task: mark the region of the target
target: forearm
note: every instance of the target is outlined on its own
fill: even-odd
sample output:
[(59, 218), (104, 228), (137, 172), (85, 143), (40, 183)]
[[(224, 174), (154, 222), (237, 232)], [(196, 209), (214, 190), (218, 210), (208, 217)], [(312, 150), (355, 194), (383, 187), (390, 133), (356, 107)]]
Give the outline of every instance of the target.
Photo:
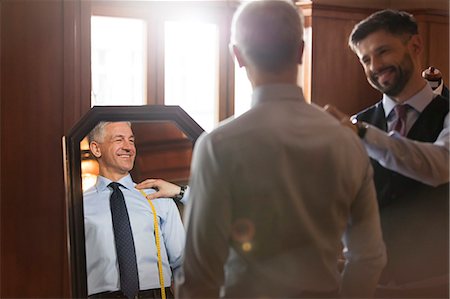
[(362, 297), (364, 298), (372, 296), (382, 270), (386, 263), (386, 251), (382, 236), (381, 228), (375, 189), (372, 179), (372, 168), (367, 165), (367, 174), (362, 183), (357, 196), (352, 204), (350, 220), (347, 228), (344, 234), (343, 240), (346, 250), (344, 253), (346, 260), (342, 280), (341, 296), (345, 298), (348, 297)]
[(377, 161), (386, 168), (397, 172), (411, 178), (432, 186), (437, 186), (445, 183), (449, 181), (449, 146), (445, 136), (439, 138), (439, 143), (420, 142), (405, 138), (395, 134), (389, 134), (373, 127), (369, 127), (363, 140), (365, 146), (369, 156)]

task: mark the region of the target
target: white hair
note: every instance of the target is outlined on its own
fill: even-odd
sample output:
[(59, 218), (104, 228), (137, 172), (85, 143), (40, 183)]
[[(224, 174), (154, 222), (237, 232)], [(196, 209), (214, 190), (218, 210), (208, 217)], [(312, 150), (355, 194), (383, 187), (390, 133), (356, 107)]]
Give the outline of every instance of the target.
[(279, 0), (259, 0), (246, 2), (239, 7), (233, 17), (231, 36), (231, 41), (240, 51), (244, 58), (259, 68), (268, 71), (276, 71), (297, 62), (298, 49), (303, 40), (303, 17), (299, 9), (297, 9), (291, 1)]

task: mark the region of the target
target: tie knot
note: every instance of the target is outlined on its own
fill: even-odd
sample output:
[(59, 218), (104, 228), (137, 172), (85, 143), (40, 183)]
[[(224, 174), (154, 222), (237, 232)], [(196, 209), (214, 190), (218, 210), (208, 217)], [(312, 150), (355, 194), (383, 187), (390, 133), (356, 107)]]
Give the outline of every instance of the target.
[(115, 182), (111, 182), (108, 186), (109, 187), (115, 191), (116, 190), (120, 190), (119, 187), (123, 187), (123, 185), (119, 183)]
[(396, 105), (394, 108), (394, 110), (398, 118), (402, 119), (406, 118), (406, 113), (409, 105), (405, 104), (406, 105), (403, 105), (399, 104), (401, 105)]

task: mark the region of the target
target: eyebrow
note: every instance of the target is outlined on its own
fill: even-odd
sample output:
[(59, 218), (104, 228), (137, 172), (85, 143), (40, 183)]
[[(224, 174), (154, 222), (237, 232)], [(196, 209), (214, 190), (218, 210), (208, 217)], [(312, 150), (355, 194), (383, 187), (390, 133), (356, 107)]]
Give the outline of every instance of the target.
[[(118, 138), (128, 138), (125, 136), (126, 135), (121, 134), (118, 134), (111, 136), (112, 139), (120, 137)], [(129, 139), (133, 138), (131, 139), (135, 139), (135, 136), (133, 135), (131, 135), (128, 137)]]
[[(383, 44), (378, 47), (374, 49), (373, 53), (378, 54), (379, 54), (380, 51), (390, 48), (391, 47), (387, 44)], [(363, 60), (369, 56), (371, 55), (364, 55), (360, 57), (360, 61), (365, 61)]]

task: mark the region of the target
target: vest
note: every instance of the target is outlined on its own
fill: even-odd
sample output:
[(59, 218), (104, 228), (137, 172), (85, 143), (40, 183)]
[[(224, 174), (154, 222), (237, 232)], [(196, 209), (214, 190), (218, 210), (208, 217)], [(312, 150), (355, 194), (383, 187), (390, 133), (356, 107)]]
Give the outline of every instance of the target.
[[(380, 281), (381, 284), (393, 281), (397, 284), (415, 282), (448, 274), (449, 257), (449, 184), (433, 187), (407, 177), (383, 167), (375, 160), (371, 159), (374, 170), (374, 179), (380, 211), (381, 224), (388, 255), (388, 263), (382, 274)], [(449, 100), (437, 95), (423, 111), (408, 133), (407, 138), (424, 142), (434, 142), (443, 128), (444, 120), (449, 111)], [(386, 132), (387, 126), (384, 109), (380, 102), (357, 115), (357, 119), (373, 125)]]
[[(381, 208), (395, 200), (415, 191), (424, 188), (433, 188), (413, 179), (404, 176), (394, 171), (387, 169), (382, 166), (375, 160), (371, 159), (372, 165), (374, 169), (374, 179), (377, 192), (378, 201)], [(434, 142), (442, 130), (445, 117), (449, 111), (449, 100), (440, 96), (436, 96), (433, 100), (423, 111), (415, 123), (411, 128), (406, 137), (415, 140), (425, 142)], [(387, 123), (382, 102), (378, 102), (377, 104), (358, 114), (357, 119), (373, 125), (384, 131), (387, 131)]]

